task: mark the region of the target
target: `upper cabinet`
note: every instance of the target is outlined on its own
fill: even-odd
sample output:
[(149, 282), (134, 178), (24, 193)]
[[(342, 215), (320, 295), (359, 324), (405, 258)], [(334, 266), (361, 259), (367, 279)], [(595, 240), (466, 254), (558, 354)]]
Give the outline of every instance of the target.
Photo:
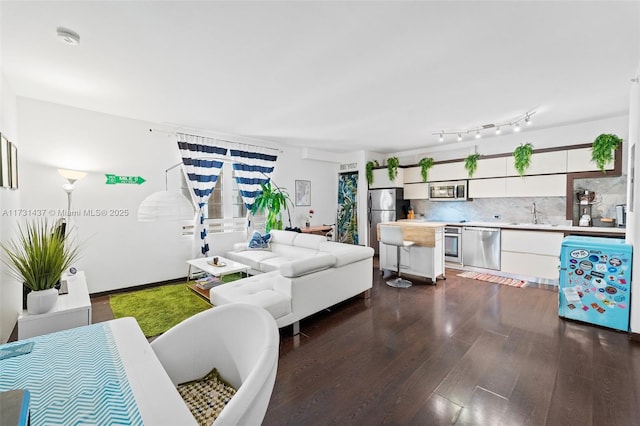
[[(412, 167), (403, 169), (404, 183), (422, 183), (421, 167)], [(431, 169), (429, 172), (429, 178), (431, 178)]]
[(450, 163), (436, 164), (429, 170), (429, 181), (440, 181), (461, 180), (468, 179), (468, 173), (464, 167), (464, 162), (460, 161)]
[[(566, 150), (554, 151), (538, 153), (534, 153), (531, 158), (531, 163), (529, 168), (525, 172), (526, 175), (548, 174), (555, 173), (566, 173), (567, 165), (567, 158), (568, 154)], [(514, 166), (514, 160), (511, 156), (509, 167), (509, 174), (517, 173)]]
[(510, 177), (505, 179), (506, 187), (506, 197), (532, 197), (555, 196), (566, 196), (566, 174), (551, 174), (549, 175), (530, 176), (520, 177)]
[(373, 172), (373, 183), (368, 187), (372, 189), (389, 188), (394, 188), (403, 187), (404, 183), (404, 168), (398, 168), (398, 174), (394, 181), (390, 181), (388, 174), (388, 170), (385, 166), (384, 168), (374, 169)]
[[(591, 161), (591, 148), (580, 148), (580, 149), (567, 150), (568, 155), (567, 162), (567, 172), (599, 171), (599, 170), (594, 162)], [(606, 165), (606, 170), (613, 170), (614, 166), (614, 161), (612, 161)]]
[[(504, 177), (507, 173), (507, 157), (499, 157), (497, 158), (479, 159), (477, 163), (477, 168), (472, 178), (483, 178)], [(468, 176), (465, 168), (465, 175)]]
[(409, 200), (418, 199), (428, 199), (428, 183), (406, 183), (404, 186), (404, 198)]

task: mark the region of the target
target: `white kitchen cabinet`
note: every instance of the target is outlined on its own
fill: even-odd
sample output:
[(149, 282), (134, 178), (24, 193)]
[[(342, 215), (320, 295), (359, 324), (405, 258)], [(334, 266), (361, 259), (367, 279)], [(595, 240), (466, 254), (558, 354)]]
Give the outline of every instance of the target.
[(389, 188), (399, 188), (403, 187), (404, 183), (403, 172), (404, 174), (404, 169), (398, 168), (398, 173), (394, 181), (390, 181), (388, 174), (388, 170), (385, 166), (385, 168), (375, 169), (373, 171), (373, 182), (369, 187), (370, 189)]
[[(595, 171), (599, 170), (594, 162), (591, 161), (591, 148), (571, 149), (567, 151), (567, 172), (574, 172)], [(614, 161), (612, 161), (606, 165), (606, 170), (613, 170), (614, 166)]]
[(475, 172), (472, 177), (474, 179), (479, 178), (483, 178), (504, 177), (507, 173), (507, 157), (499, 157), (497, 158), (479, 159), (477, 164), (477, 168)]
[(419, 167), (411, 167), (403, 169), (403, 175), (404, 179), (403, 179), (405, 184), (410, 183), (423, 183), (422, 178), (421, 171), (421, 167), (417, 166)]
[[(435, 242), (434, 247), (415, 246), (405, 247), (401, 247), (401, 255), (400, 264), (402, 273), (412, 275), (430, 278), (432, 283), (436, 283), (436, 278), (445, 274), (443, 234), (444, 232), (443, 228), (438, 228), (435, 232)], [(397, 247), (388, 245), (381, 242), (379, 244), (379, 264), (381, 270), (397, 271)]]
[(456, 161), (456, 162), (440, 164), (435, 164), (429, 171), (429, 182), (436, 181), (440, 181), (461, 180), (468, 179), (468, 173), (464, 167), (464, 162), (460, 161)]
[(409, 200), (418, 199), (428, 199), (428, 183), (409, 183), (404, 185), (404, 198)]
[(506, 197), (536, 197), (559, 196), (566, 196), (566, 174), (558, 174), (556, 175), (524, 176), (525, 177), (510, 177), (505, 179), (506, 189)]
[[(566, 173), (567, 163), (567, 150), (562, 150), (560, 151), (554, 151), (538, 153), (534, 153), (531, 158), (531, 163), (529, 168), (525, 172), (526, 175), (548, 174), (555, 173)], [(517, 172), (514, 166), (514, 159), (512, 155), (510, 158), (508, 170), (509, 171), (508, 175), (517, 175)]]
[(469, 198), (500, 198), (506, 196), (506, 178), (502, 177), (503, 178), (481, 179), (474, 179), (469, 181), (468, 186)]
[(501, 272), (524, 276), (537, 277), (554, 280), (559, 278), (558, 268), (561, 245), (564, 237), (563, 232), (536, 231), (503, 229), (501, 235)]

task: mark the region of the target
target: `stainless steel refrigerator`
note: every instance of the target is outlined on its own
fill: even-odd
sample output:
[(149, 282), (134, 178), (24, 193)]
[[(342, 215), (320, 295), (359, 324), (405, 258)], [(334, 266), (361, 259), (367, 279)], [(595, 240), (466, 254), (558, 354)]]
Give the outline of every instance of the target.
[(393, 189), (379, 189), (369, 190), (368, 199), (369, 246), (373, 248), (377, 256), (379, 251), (379, 246), (377, 238), (377, 224), (384, 222), (395, 221), (399, 219), (405, 219), (408, 213), (409, 201), (404, 199), (403, 188), (395, 188)]

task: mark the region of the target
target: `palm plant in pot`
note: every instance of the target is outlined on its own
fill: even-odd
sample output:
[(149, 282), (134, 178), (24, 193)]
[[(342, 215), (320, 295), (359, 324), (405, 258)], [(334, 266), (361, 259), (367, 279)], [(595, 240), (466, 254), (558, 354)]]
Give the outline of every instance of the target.
[(255, 199), (251, 210), (253, 215), (259, 212), (265, 212), (266, 214), (265, 231), (268, 232), (272, 229), (283, 229), (283, 224), (281, 211), (284, 207), (288, 210), (287, 202), (291, 202), (288, 192), (283, 188), (276, 187), (272, 189), (271, 182), (267, 182), (266, 184), (260, 184), (261, 188), (261, 192)]
[(39, 314), (47, 312), (54, 306), (57, 299), (58, 291), (55, 287), (60, 280), (62, 273), (70, 267), (72, 263), (78, 256), (78, 249), (58, 227), (44, 219), (39, 219), (18, 227), (18, 234), (16, 238), (1, 246), (5, 255), (3, 260), (12, 275), (18, 280), (30, 291), (27, 296), (27, 311), (31, 314)]

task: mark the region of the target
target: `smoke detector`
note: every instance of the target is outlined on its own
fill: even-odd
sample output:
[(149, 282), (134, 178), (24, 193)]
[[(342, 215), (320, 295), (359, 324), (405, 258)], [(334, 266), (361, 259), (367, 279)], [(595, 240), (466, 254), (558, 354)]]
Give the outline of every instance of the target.
[(66, 44), (71, 45), (78, 45), (80, 41), (80, 36), (75, 32), (68, 29), (61, 27), (57, 27), (57, 36), (59, 40)]

